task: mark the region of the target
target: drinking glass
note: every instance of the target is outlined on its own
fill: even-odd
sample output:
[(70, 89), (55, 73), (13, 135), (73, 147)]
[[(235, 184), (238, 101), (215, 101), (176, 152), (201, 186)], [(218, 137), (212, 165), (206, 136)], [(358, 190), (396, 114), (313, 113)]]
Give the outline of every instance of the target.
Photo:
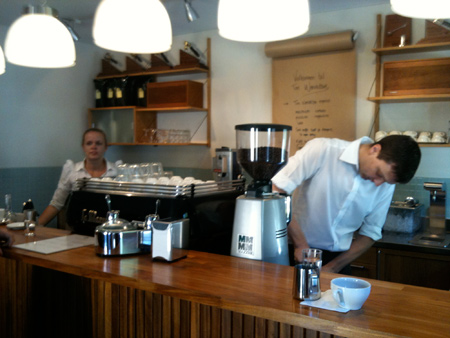
[(157, 135), (157, 142), (160, 143), (168, 143), (169, 141), (169, 131), (167, 130), (162, 129), (158, 129), (157, 132), (156, 137)]
[(157, 178), (161, 176), (162, 176), (163, 172), (163, 168), (162, 163), (158, 162), (152, 162), (150, 166), (150, 175)]
[(145, 183), (149, 177), (151, 172), (150, 163), (141, 163), (140, 166), (140, 174), (142, 178), (142, 179)]
[(190, 131), (191, 130), (182, 130), (181, 133), (181, 138), (180, 142), (183, 143), (189, 143), (191, 138)]
[(32, 237), (35, 236), (35, 232), (36, 222), (31, 220), (24, 220), (24, 235), (28, 237)]
[(168, 177), (169, 179), (173, 177), (173, 171), (163, 171), (162, 176)]
[(36, 218), (37, 215), (35, 210), (33, 209), (27, 209), (23, 211), (24, 217), (24, 226), (25, 230), (24, 231), (24, 235), (28, 237), (32, 237), (35, 236)]
[(171, 128), (168, 132), (168, 142), (171, 143), (179, 143), (178, 134), (178, 130), (172, 129)]
[(11, 194), (6, 194), (5, 197), (5, 213), (3, 221), (10, 222), (12, 219), (12, 198)]
[(156, 142), (156, 129), (149, 128), (145, 128), (143, 129), (144, 133), (143, 138), (144, 138), (144, 142), (152, 143)]
[(306, 249), (302, 249), (302, 264), (312, 265), (320, 270), (322, 266), (322, 250), (318, 249), (310, 248)]
[(125, 164), (120, 164), (117, 166), (118, 174), (114, 180), (120, 182), (127, 182), (128, 180), (129, 175), (128, 164), (124, 163)]
[(132, 164), (129, 166), (130, 174), (129, 181), (131, 182), (138, 183), (142, 183), (144, 182), (142, 176), (141, 177), (141, 172), (140, 165), (138, 164)]

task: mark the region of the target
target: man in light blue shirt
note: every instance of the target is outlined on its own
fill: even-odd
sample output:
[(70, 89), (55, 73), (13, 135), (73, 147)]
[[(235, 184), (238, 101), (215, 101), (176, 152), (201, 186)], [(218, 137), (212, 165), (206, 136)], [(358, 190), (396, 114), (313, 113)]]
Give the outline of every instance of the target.
[[(288, 228), (290, 239), (294, 247), (294, 260), (301, 261), (301, 250), (310, 247), (324, 250), (323, 271), (339, 272), (381, 238), (381, 233), (392, 198), (396, 183), (406, 183), (414, 176), (420, 161), (421, 153), (417, 144), (410, 136), (395, 135), (386, 137), (375, 143), (367, 136), (352, 142), (336, 139), (317, 138), (310, 141), (290, 159), (285, 167), (272, 179), (274, 190), (293, 194), (293, 218)], [(356, 231), (359, 233), (353, 238)]]

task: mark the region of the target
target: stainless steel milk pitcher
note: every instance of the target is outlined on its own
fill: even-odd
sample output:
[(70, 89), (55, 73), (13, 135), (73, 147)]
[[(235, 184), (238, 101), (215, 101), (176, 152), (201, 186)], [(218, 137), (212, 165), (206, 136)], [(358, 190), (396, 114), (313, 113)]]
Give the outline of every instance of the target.
[(294, 268), (293, 295), (294, 298), (300, 300), (316, 300), (321, 297), (320, 282), (320, 269), (317, 265), (311, 264), (297, 264)]

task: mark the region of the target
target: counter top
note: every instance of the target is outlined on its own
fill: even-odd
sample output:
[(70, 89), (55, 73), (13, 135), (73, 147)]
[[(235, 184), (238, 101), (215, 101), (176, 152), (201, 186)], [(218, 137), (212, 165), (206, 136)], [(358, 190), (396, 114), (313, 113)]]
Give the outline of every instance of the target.
[(427, 246), (409, 243), (409, 241), (422, 232), (422, 229), (417, 232), (413, 233), (403, 233), (387, 231), (383, 231), (381, 239), (374, 244), (375, 247), (395, 249), (434, 254), (443, 255), (450, 255), (450, 247)]
[[(152, 261), (150, 255), (139, 255), (103, 258), (95, 255), (93, 245), (46, 255), (16, 248), (4, 249), (4, 257), (30, 264), (89, 278), (107, 281), (121, 285), (174, 297), (237, 312), (345, 337), (377, 337), (394, 335), (412, 337), (448, 337), (450, 333), (450, 292), (367, 279), (372, 285), (372, 292), (361, 310), (344, 313), (334, 312), (301, 305), (299, 301), (292, 299), (293, 267), (285, 266), (233, 257), (190, 251), (188, 257), (172, 263)], [(16, 244), (68, 235), (67, 231), (57, 229), (37, 227), (35, 239), (25, 238), (22, 230), (10, 231), (4, 226), (0, 226), (1, 230), (8, 231), (14, 235)], [(330, 280), (340, 275), (322, 272), (321, 279), (322, 292), (330, 289)]]

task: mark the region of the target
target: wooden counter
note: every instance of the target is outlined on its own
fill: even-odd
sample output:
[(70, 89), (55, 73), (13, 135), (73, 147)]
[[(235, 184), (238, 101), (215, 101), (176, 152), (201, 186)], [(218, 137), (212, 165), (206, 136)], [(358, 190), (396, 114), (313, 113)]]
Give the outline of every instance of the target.
[[(15, 248), (4, 250), (4, 257), (0, 259), (0, 327), (12, 337), (33, 336), (23, 325), (32, 312), (32, 317), (43, 311), (47, 302), (58, 304), (61, 308), (50, 307), (51, 315), (57, 317), (61, 312), (70, 311), (74, 321), (79, 320), (73, 313), (82, 313), (92, 319), (88, 328), (94, 337), (242, 337), (318, 337), (320, 331), (320, 337), (373, 337), (396, 336), (419, 337), (450, 337), (450, 292), (373, 280), (369, 280), (372, 284), (372, 292), (361, 310), (351, 311), (346, 314), (304, 306), (292, 298), (293, 268), (269, 263), (192, 251), (187, 258), (171, 263), (153, 262), (149, 255), (142, 255), (102, 258), (95, 255), (92, 246), (45, 255)], [(65, 231), (48, 228), (37, 228), (35, 241), (69, 234)], [(330, 288), (330, 280), (339, 275), (323, 273), (321, 277), (322, 292)], [(22, 231), (13, 231), (16, 245), (27, 241)], [(60, 285), (56, 274), (64, 275), (63, 284), (73, 277), (81, 282)], [(44, 283), (34, 280), (47, 274), (52, 277)], [(76, 305), (72, 304), (70, 295), (79, 293), (73, 301)], [(71, 332), (66, 332), (60, 336), (69, 337)], [(59, 320), (51, 318), (56, 326)], [(34, 283), (39, 284), (40, 288), (33, 287)], [(81, 305), (81, 310), (72, 311)], [(63, 296), (52, 293), (62, 292)]]

